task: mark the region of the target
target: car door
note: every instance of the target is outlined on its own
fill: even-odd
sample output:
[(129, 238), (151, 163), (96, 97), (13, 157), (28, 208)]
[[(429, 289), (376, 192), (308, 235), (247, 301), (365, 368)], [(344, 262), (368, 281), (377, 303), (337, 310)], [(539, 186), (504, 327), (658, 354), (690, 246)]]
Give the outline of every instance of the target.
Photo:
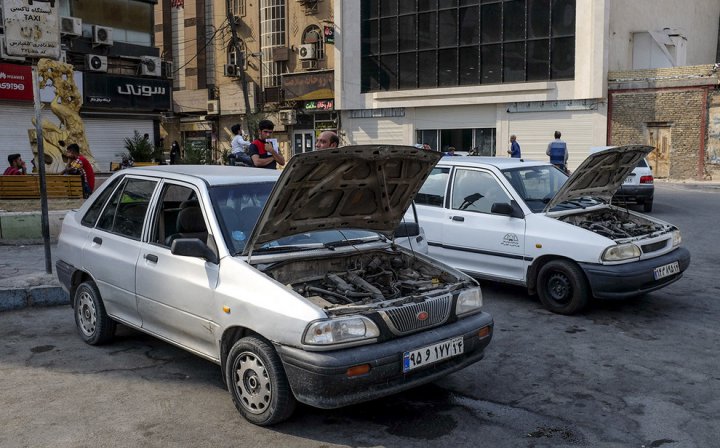
[(512, 196), (492, 171), (478, 168), (455, 167), (453, 173), (448, 206), (443, 224), (442, 241), (446, 262), (460, 269), (477, 275), (508, 280), (520, 281), (524, 279), (524, 261), (525, 219), (490, 212), (494, 203), (512, 203)]
[(89, 237), (83, 249), (83, 267), (93, 278), (99, 290), (108, 314), (116, 319), (138, 327), (142, 324), (138, 311), (135, 293), (136, 282), (135, 269), (142, 245), (141, 238), (149, 204), (158, 181), (154, 179), (127, 177), (115, 188), (101, 212), (94, 227), (89, 233)]
[(199, 199), (199, 192), (195, 186), (178, 182), (166, 181), (162, 186), (153, 214), (147, 241), (142, 244), (136, 272), (138, 308), (143, 321), (143, 329), (207, 356), (216, 358), (215, 341), (220, 337), (215, 333), (218, 327), (213, 317), (219, 310), (219, 305), (214, 302), (218, 281), (219, 266), (199, 258), (174, 255), (170, 252), (172, 241), (177, 238), (199, 238), (214, 247), (213, 237), (208, 231), (207, 209)]
[(444, 223), (447, 218), (447, 214), (444, 207), (451, 168), (442, 166), (436, 166), (432, 171), (416, 195), (414, 200), (418, 217), (419, 224), (424, 231), (427, 242), (429, 253), (439, 259), (444, 259), (445, 255), (442, 246), (443, 239)]

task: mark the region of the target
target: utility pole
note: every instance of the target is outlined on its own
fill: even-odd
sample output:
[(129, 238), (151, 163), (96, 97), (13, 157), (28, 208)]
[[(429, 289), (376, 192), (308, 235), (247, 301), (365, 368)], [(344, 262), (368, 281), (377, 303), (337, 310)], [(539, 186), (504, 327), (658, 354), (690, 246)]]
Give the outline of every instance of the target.
[[(244, 68), (244, 60), (245, 56), (241, 51), (237, 34), (237, 25), (231, 7), (231, 0), (226, 0), (226, 5), (227, 19), (229, 23), (231, 31), (231, 45), (235, 52), (236, 56), (236, 63), (240, 72), (241, 83), (243, 91), (246, 118), (251, 112), (248, 91), (248, 86), (246, 74)], [(248, 129), (246, 130), (249, 132), (252, 130)]]

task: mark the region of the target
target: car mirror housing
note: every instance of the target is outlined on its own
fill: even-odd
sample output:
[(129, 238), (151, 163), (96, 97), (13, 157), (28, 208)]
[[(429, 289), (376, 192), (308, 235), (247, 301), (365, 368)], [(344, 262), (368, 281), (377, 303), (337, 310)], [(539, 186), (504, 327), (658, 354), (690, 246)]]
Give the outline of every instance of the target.
[(496, 214), (504, 215), (517, 218), (523, 218), (524, 214), (515, 201), (511, 203), (507, 203), (499, 202), (493, 203), (491, 209), (491, 213)]
[(171, 247), (171, 253), (176, 255), (202, 258), (211, 263), (218, 264), (219, 260), (217, 254), (204, 242), (197, 238), (179, 238), (174, 240)]
[(397, 238), (417, 236), (420, 232), (419, 226), (417, 222), (402, 222), (398, 227), (395, 232), (395, 237)]

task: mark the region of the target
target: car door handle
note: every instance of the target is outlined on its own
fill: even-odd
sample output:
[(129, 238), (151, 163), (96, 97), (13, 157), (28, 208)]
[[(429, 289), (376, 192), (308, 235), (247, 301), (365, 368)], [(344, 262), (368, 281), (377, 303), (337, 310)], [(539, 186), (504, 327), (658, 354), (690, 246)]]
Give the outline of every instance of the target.
[(454, 221), (460, 222), (464, 222), (464, 217), (460, 216), (454, 216), (450, 218)]
[(102, 245), (102, 239), (99, 237), (94, 237), (93, 240), (94, 243), (100, 245)]
[(158, 258), (156, 255), (152, 254), (147, 254), (143, 257), (147, 260), (154, 263), (157, 263), (158, 259)]

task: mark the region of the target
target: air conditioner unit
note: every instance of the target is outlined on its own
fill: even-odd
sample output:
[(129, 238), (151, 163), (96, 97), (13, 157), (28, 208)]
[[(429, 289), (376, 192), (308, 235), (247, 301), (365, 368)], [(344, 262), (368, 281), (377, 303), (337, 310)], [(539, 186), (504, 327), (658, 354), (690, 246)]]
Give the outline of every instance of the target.
[(297, 120), (296, 110), (293, 109), (289, 110), (283, 110), (279, 111), (279, 119), (281, 123), (287, 125), (291, 125), (296, 124)]
[(207, 103), (207, 114), (210, 115), (216, 115), (220, 113), (220, 107), (219, 100), (208, 100)]
[(92, 25), (92, 41), (93, 45), (107, 45), (109, 46), (113, 44), (113, 29), (109, 27), (102, 26), (96, 25)]
[(174, 75), (173, 62), (171, 61), (162, 61), (161, 66), (162, 64), (162, 72), (161, 76), (166, 79), (174, 79)]
[(85, 66), (87, 71), (96, 72), (107, 72), (108, 64), (107, 60), (107, 56), (99, 55), (88, 54), (86, 57)]
[(224, 67), (224, 75), (228, 77), (235, 77), (239, 76), (240, 72), (239, 68), (237, 65), (229, 64), (225, 64)]
[(301, 63), (302, 69), (307, 70), (315, 70), (318, 68), (318, 64), (317, 60), (302, 60)]
[(82, 36), (82, 19), (77, 17), (61, 17), (61, 34), (69, 36)]
[(312, 60), (316, 59), (315, 44), (302, 44), (299, 48), (299, 59), (304, 60)]
[(0, 37), (0, 59), (16, 61), (25, 61), (25, 57), (20, 56), (8, 55), (6, 51), (5, 43), (5, 39), (4, 37)]
[(141, 58), (140, 69), (140, 74), (144, 76), (150, 76), (157, 77), (161, 76), (162, 72), (161, 58), (152, 56), (145, 56)]

